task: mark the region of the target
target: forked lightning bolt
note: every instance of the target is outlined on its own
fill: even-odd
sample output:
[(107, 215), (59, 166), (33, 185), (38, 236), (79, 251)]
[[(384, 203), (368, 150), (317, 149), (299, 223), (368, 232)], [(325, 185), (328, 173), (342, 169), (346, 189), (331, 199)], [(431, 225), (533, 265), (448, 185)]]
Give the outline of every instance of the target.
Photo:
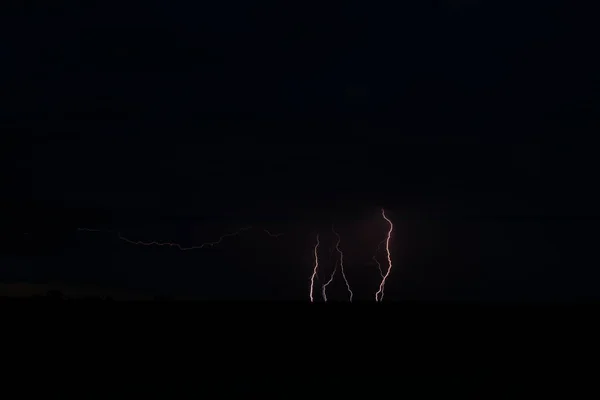
[(382, 278), (379, 288), (375, 295), (376, 301), (382, 301), (384, 294), (384, 290), (386, 281), (389, 275), (392, 268), (392, 263), (389, 244), (390, 245), (391, 236), (393, 229), (393, 225), (391, 221), (386, 217), (384, 209), (381, 209), (382, 215), (389, 225), (389, 229), (385, 240), (388, 264), (388, 268), (386, 274)]
[(329, 301), (328, 300), (326, 293), (326, 289), (329, 284), (333, 281), (336, 271), (337, 271), (338, 261), (336, 261), (333, 272), (332, 273), (329, 280), (325, 283), (323, 284), (322, 289), (322, 295), (325, 302)]
[(333, 224), (332, 226), (332, 230), (335, 235), (336, 235), (337, 239), (336, 245), (335, 247), (338, 252), (340, 256), (339, 260), (340, 270), (346, 285), (347, 289), (349, 293), (349, 299), (352, 303), (353, 293), (350, 286), (346, 276), (345, 274), (343, 260), (343, 253), (340, 247), (340, 244), (341, 240), (340, 236), (335, 230)]
[(377, 259), (377, 255), (382, 244), (386, 242), (386, 241), (384, 238), (378, 245), (376, 249), (375, 255), (372, 258), (373, 260), (376, 264), (379, 270), (381, 278), (383, 279), (385, 275), (382, 270), (380, 262)]
[[(375, 295), (375, 300), (379, 302), (383, 301), (385, 285), (390, 273), (392, 269), (392, 262), (390, 248), (390, 243), (392, 234), (394, 227), (392, 221), (386, 216), (384, 208), (381, 212), (383, 219), (388, 223), (389, 227), (386, 237), (377, 247), (375, 254), (372, 258), (377, 265), (380, 272), (381, 280), (378, 290)], [(116, 232), (119, 239), (131, 244), (147, 246), (164, 246), (176, 248), (182, 251), (197, 249), (212, 248), (222, 243), (226, 238), (239, 235), (253, 227), (244, 227), (234, 232), (223, 234), (217, 241), (204, 243), (200, 245), (185, 247), (180, 244), (173, 242), (165, 242), (153, 241), (149, 242), (137, 241), (124, 237), (121, 233)], [(344, 264), (344, 254), (340, 247), (341, 239), (339, 234), (332, 225), (332, 231), (335, 235), (337, 239), (335, 246), (329, 249), (331, 254), (335, 248), (339, 255), (332, 273), (327, 281), (322, 284), (322, 294), (324, 302), (328, 301), (326, 289), (328, 285), (332, 283), (338, 268), (338, 265), (348, 291), (350, 303), (353, 299), (353, 292), (345, 273)], [(320, 238), (318, 233), (316, 236), (316, 242), (313, 249), (314, 257), (314, 264), (312, 273), (310, 279), (310, 286), (309, 297), (311, 302), (314, 302), (314, 291), (315, 279), (319, 279), (318, 275), (319, 263), (318, 253), (320, 244)], [(381, 265), (377, 259), (377, 255), (381, 246), (385, 242), (388, 266), (384, 275)], [(115, 231), (106, 231), (98, 229), (82, 228), (78, 228), (79, 231), (98, 232), (108, 232), (115, 233)], [(271, 237), (277, 238), (284, 233), (279, 233), (275, 234), (266, 229), (262, 230)]]
[(318, 266), (319, 268), (318, 253), (318, 248), (320, 243), (319, 238), (319, 234), (317, 234), (316, 239), (316, 243), (314, 247), (314, 266), (310, 281), (310, 288), (309, 297), (311, 302), (314, 302), (313, 292), (314, 290), (314, 281), (317, 276)]

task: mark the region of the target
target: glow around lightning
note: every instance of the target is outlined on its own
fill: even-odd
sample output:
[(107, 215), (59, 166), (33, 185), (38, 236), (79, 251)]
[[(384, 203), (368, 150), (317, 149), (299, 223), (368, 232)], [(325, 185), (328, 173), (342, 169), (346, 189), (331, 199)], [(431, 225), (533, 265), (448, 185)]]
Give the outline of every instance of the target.
[(343, 260), (343, 253), (340, 247), (341, 238), (339, 234), (337, 233), (332, 224), (332, 230), (335, 235), (336, 235), (337, 239), (336, 245), (335, 247), (339, 254), (339, 260), (340, 270), (346, 285), (347, 289), (349, 293), (349, 299), (352, 303), (353, 293), (350, 286), (346, 276), (345, 274)]
[(391, 236), (393, 229), (393, 225), (391, 221), (386, 217), (384, 208), (381, 210), (383, 218), (387, 221), (388, 225), (389, 223), (389, 228), (386, 239), (385, 238), (387, 256), (388, 266), (387, 272), (383, 277), (380, 284), (379, 289), (375, 296), (376, 301), (382, 301), (384, 294), (384, 290), (386, 281), (391, 271), (392, 267), (392, 263), (390, 249), (390, 244)]
[[(390, 249), (391, 236), (394, 229), (393, 223), (387, 216), (384, 209), (381, 209), (381, 215), (388, 225), (387, 235), (378, 245), (375, 254), (372, 258), (377, 265), (381, 279), (378, 290), (375, 294), (375, 298), (376, 302), (382, 302), (385, 291), (385, 285), (393, 267)], [(79, 231), (112, 233), (117, 235), (119, 239), (127, 243), (135, 245), (165, 247), (171, 247), (181, 251), (211, 248), (221, 244), (225, 239), (239, 235), (244, 232), (253, 228), (249, 226), (240, 229), (236, 231), (224, 234), (215, 241), (187, 247), (175, 242), (171, 242), (151, 241), (147, 242), (131, 239), (124, 236), (119, 232), (106, 230), (85, 228), (78, 228)], [(345, 273), (344, 262), (344, 254), (340, 246), (341, 237), (332, 224), (331, 228), (337, 239), (335, 245), (330, 248), (330, 255), (335, 250), (339, 255), (335, 263), (335, 266), (328, 280), (322, 282), (321, 289), (322, 298), (326, 302), (328, 301), (327, 292), (327, 287), (331, 284), (334, 279), (338, 269), (339, 269), (345, 283), (349, 296), (349, 301), (352, 302), (354, 293)], [(320, 266), (319, 257), (320, 238), (318, 233), (316, 236), (316, 242), (313, 248), (314, 263), (310, 280), (310, 287), (309, 296), (310, 302), (314, 302), (314, 297), (315, 279), (319, 279), (318, 275)], [(384, 242), (387, 258), (387, 267), (385, 274), (381, 264), (377, 258), (380, 249)], [(284, 234), (282, 233), (273, 233), (266, 229), (261, 229), (270, 237), (277, 238)]]

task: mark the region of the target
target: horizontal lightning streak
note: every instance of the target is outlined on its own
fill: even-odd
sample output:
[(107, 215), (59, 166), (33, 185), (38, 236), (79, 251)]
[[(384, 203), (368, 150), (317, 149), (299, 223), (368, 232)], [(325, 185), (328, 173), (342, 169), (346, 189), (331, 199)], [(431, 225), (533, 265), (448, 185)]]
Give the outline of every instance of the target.
[(265, 229), (264, 230), (268, 235), (272, 237), (277, 238), (283, 235), (283, 233), (279, 233), (275, 234), (270, 232), (269, 230)]
[[(213, 242), (208, 242), (198, 245), (185, 247), (178, 243), (174, 242), (168, 242), (152, 241), (148, 242), (133, 240), (123, 236), (120, 232), (106, 231), (98, 229), (82, 228), (78, 228), (77, 231), (98, 232), (105, 232), (116, 233), (119, 239), (131, 244), (147, 246), (172, 247), (182, 251), (185, 251), (198, 249), (202, 249), (219, 245), (225, 238), (236, 236), (247, 230), (252, 229), (252, 227), (244, 227), (234, 232), (223, 234), (225, 235), (220, 236), (218, 240)], [(283, 235), (283, 233), (277, 233), (275, 234), (266, 229), (262, 229), (271, 237), (277, 238)]]
[(137, 245), (152, 246), (165, 246), (178, 248), (180, 250), (184, 251), (198, 249), (202, 249), (208, 247), (213, 247), (220, 244), (225, 238), (229, 237), (236, 236), (245, 231), (250, 229), (252, 227), (246, 227), (238, 230), (234, 232), (225, 234), (220, 237), (217, 241), (211, 242), (207, 242), (197, 246), (184, 247), (177, 243), (171, 242), (160, 242), (154, 241), (150, 242), (136, 241), (123, 237), (120, 233), (118, 235), (120, 239), (128, 243)]

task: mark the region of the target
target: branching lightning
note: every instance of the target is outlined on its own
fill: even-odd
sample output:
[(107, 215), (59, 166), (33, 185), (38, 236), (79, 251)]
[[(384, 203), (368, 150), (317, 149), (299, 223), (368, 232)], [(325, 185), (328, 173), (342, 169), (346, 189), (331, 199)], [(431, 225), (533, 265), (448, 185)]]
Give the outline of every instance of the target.
[(378, 245), (376, 249), (375, 255), (372, 258), (373, 260), (376, 264), (379, 270), (381, 278), (383, 279), (385, 275), (382, 270), (380, 262), (377, 259), (377, 255), (379, 251), (382, 244), (386, 242), (386, 239), (383, 239)]
[(322, 289), (322, 295), (325, 302), (327, 302), (328, 301), (326, 293), (326, 289), (329, 284), (333, 281), (335, 274), (337, 270), (338, 262), (336, 261), (333, 272), (332, 273), (329, 280), (325, 283), (323, 284)]
[(320, 244), (319, 238), (319, 234), (317, 234), (316, 239), (316, 243), (314, 247), (314, 266), (310, 281), (310, 288), (309, 297), (311, 302), (314, 302), (313, 292), (314, 290), (314, 282), (315, 278), (318, 278), (317, 273), (319, 265), (318, 256), (318, 248)]
[(340, 270), (346, 285), (347, 289), (349, 293), (349, 299), (352, 303), (353, 293), (350, 286), (346, 276), (345, 274), (343, 260), (343, 253), (340, 247), (340, 244), (341, 240), (340, 236), (335, 230), (333, 224), (332, 226), (332, 230), (335, 235), (336, 235), (337, 239), (336, 245), (335, 247), (338, 252), (340, 256), (339, 260)]
[[(378, 244), (375, 254), (372, 258), (378, 268), (381, 279), (378, 291), (374, 294), (376, 302), (382, 302), (384, 295), (385, 285), (393, 267), (390, 246), (391, 239), (394, 228), (392, 221), (387, 217), (384, 209), (381, 209), (381, 214), (383, 218), (387, 223), (389, 227), (386, 237)], [(135, 240), (123, 236), (120, 232), (107, 230), (84, 228), (78, 228), (78, 231), (97, 232), (109, 232), (117, 235), (119, 239), (127, 243), (136, 245), (166, 247), (172, 247), (182, 251), (198, 249), (212, 248), (219, 245), (227, 238), (240, 235), (240, 234), (253, 228), (249, 226), (240, 229), (234, 232), (224, 234), (215, 241), (187, 247), (175, 242), (169, 242), (151, 241), (147, 242)], [(323, 300), (328, 302), (327, 291), (327, 287), (332, 283), (339, 268), (349, 294), (349, 301), (352, 302), (354, 294), (345, 273), (344, 262), (344, 254), (340, 246), (341, 240), (340, 234), (335, 229), (333, 224), (331, 228), (337, 239), (335, 245), (330, 248), (330, 257), (335, 249), (339, 255), (332, 272), (327, 281), (323, 281), (321, 288)], [(314, 302), (314, 294), (315, 280), (319, 280), (319, 257), (320, 237), (318, 233), (316, 236), (316, 242), (313, 248), (314, 262), (312, 273), (310, 279), (310, 287), (309, 296), (310, 302)], [(377, 258), (381, 247), (384, 243), (387, 256), (387, 268), (385, 272)], [(267, 229), (262, 229), (269, 237), (278, 238), (284, 233), (273, 233)]]
[(390, 249), (390, 244), (391, 236), (393, 229), (393, 225), (391, 221), (386, 217), (384, 209), (381, 209), (382, 215), (389, 225), (389, 231), (388, 229), (386, 240), (385, 238), (388, 264), (388, 268), (386, 274), (382, 278), (379, 288), (375, 295), (376, 301), (382, 301), (384, 294), (384, 289), (386, 281), (389, 275), (392, 268), (392, 263)]

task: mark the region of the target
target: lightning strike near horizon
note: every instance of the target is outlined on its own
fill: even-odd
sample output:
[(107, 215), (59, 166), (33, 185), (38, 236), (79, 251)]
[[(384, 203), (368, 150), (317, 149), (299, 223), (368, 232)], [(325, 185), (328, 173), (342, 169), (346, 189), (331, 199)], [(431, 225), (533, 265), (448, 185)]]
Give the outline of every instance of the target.
[(347, 289), (349, 293), (349, 301), (352, 302), (353, 294), (353, 293), (350, 286), (346, 276), (345, 274), (343, 262), (343, 253), (339, 246), (341, 241), (341, 237), (340, 236), (335, 230), (333, 224), (332, 227), (332, 232), (336, 235), (337, 239), (336, 245), (335, 247), (338, 252), (340, 256), (339, 261), (340, 269), (341, 273), (346, 285)]
[[(375, 254), (372, 258), (377, 265), (382, 279), (380, 283), (379, 288), (375, 295), (376, 302), (381, 302), (384, 296), (385, 284), (392, 268), (392, 262), (390, 248), (391, 237), (394, 227), (392, 222), (386, 215), (384, 209), (381, 209), (382, 216), (389, 226), (386, 238), (378, 244)], [(211, 248), (221, 244), (226, 238), (240, 235), (243, 232), (254, 228), (247, 226), (230, 233), (223, 234), (216, 241), (203, 243), (198, 245), (186, 247), (176, 242), (168, 242), (152, 241), (146, 242), (133, 240), (123, 236), (120, 232), (107, 230), (86, 228), (77, 228), (78, 231), (116, 233), (119, 239), (125, 242), (136, 245), (165, 247), (172, 247), (182, 251), (198, 249)], [(337, 259), (333, 270), (327, 281), (322, 284), (321, 288), (323, 300), (327, 303), (327, 288), (333, 281), (338, 269), (338, 265), (349, 294), (349, 301), (352, 302), (354, 294), (345, 273), (344, 264), (344, 254), (340, 246), (341, 240), (341, 235), (335, 230), (334, 223), (331, 228), (337, 239), (335, 246), (331, 246), (329, 250), (330, 258), (334, 250), (339, 254), (339, 258)], [(317, 232), (316, 238), (316, 242), (313, 249), (314, 255), (314, 264), (312, 273), (310, 279), (310, 286), (309, 297), (311, 302), (314, 302), (314, 291), (315, 279), (319, 280), (318, 272), (319, 268), (319, 258), (318, 253), (320, 245), (320, 236)], [(381, 263), (377, 260), (377, 256), (383, 243), (386, 243), (385, 250), (386, 248), (388, 266), (385, 274), (381, 266)], [(277, 238), (283, 235), (283, 233), (273, 233), (267, 229), (261, 229), (270, 237)]]
[(311, 274), (310, 284), (310, 288), (309, 297), (311, 302), (314, 302), (313, 292), (314, 290), (314, 280), (316, 276), (318, 278), (317, 274), (318, 266), (319, 266), (318, 259), (318, 248), (320, 243), (319, 238), (319, 234), (317, 234), (316, 239), (316, 243), (314, 247), (314, 252), (315, 262), (312, 275)]
[(387, 221), (389, 225), (389, 229), (387, 233), (387, 236), (385, 240), (386, 244), (386, 248), (388, 264), (388, 268), (386, 274), (382, 278), (379, 288), (378, 292), (376, 292), (375, 297), (376, 301), (381, 302), (383, 298), (384, 294), (384, 289), (386, 281), (389, 275), (392, 268), (392, 263), (390, 250), (389, 243), (390, 245), (391, 236), (393, 229), (393, 225), (391, 221), (386, 217), (384, 208), (381, 210), (383, 218)]
[(326, 293), (326, 289), (329, 284), (333, 281), (335, 274), (337, 270), (338, 262), (336, 261), (333, 272), (332, 273), (329, 280), (325, 283), (323, 284), (322, 289), (322, 295), (325, 302), (329, 301), (328, 300)]
[(376, 264), (379, 270), (381, 278), (383, 279), (385, 275), (381, 267), (381, 263), (377, 260), (377, 254), (382, 244), (386, 242), (386, 239), (383, 239), (378, 245), (376, 249), (375, 255), (372, 258), (373, 260)]

